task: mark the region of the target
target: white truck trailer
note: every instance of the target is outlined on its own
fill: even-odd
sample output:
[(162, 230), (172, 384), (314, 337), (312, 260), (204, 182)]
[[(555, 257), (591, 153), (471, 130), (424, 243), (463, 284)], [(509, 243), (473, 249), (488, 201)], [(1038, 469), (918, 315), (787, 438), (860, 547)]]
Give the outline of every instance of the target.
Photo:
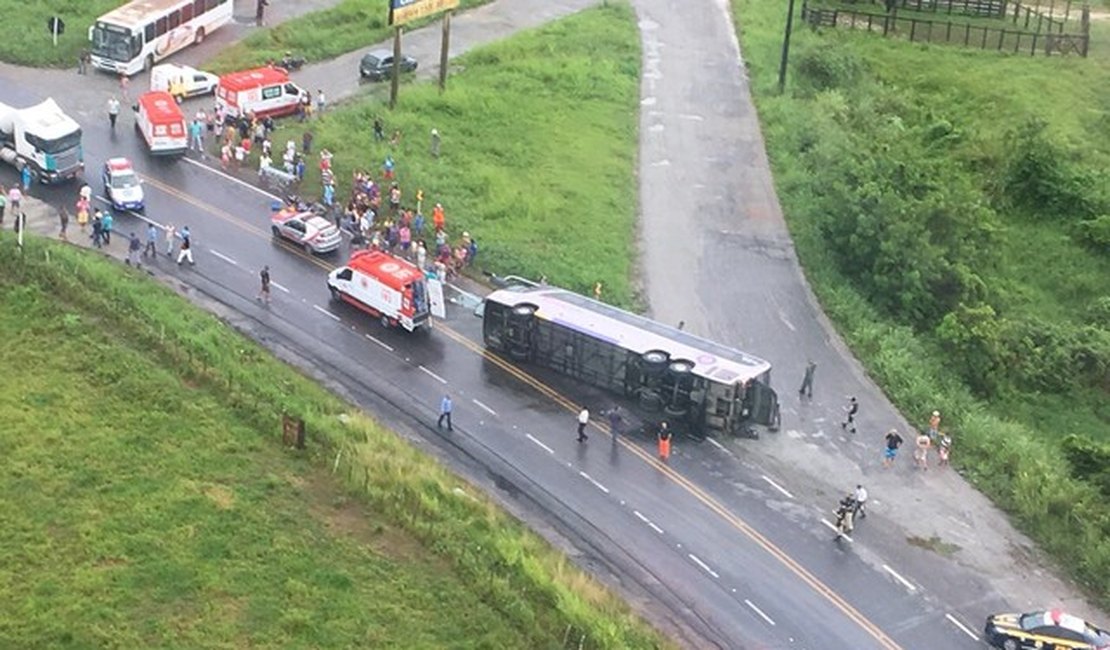
[(24, 166), (29, 166), (34, 183), (56, 183), (83, 175), (84, 167), (81, 141), (82, 135), (81, 129), (77, 122), (64, 113), (53, 99), (48, 99), (35, 106), (19, 109), (0, 103), (0, 160), (22, 170)]

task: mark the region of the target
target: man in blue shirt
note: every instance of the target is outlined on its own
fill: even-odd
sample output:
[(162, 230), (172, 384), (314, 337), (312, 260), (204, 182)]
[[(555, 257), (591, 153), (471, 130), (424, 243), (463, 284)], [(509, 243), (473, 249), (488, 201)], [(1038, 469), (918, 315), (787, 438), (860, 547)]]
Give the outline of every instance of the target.
[(450, 396), (445, 394), (441, 401), (439, 418), (437, 422), (437, 427), (442, 428), (444, 420), (446, 420), (448, 430), (453, 431), (451, 416), (452, 417), (453, 404)]

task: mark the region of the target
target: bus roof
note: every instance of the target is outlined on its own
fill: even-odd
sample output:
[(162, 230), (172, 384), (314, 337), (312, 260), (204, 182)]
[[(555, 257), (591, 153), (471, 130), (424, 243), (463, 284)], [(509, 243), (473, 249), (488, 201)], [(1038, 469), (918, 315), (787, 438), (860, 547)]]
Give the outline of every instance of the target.
[(659, 350), (667, 352), (672, 360), (686, 360), (694, 364), (693, 373), (714, 382), (728, 384), (745, 383), (758, 378), (771, 369), (770, 363), (735, 349), (620, 309), (559, 288), (539, 286), (535, 287), (511, 287), (493, 292), (485, 299), (511, 307), (523, 303), (534, 305), (537, 309), (536, 316), (639, 354)]
[(424, 278), (424, 274), (412, 263), (382, 251), (363, 250), (354, 252), (346, 265), (354, 270), (371, 276), (386, 285), (399, 291), (416, 280)]
[(144, 110), (148, 118), (152, 123), (163, 124), (180, 121), (184, 121), (184, 114), (174, 98), (166, 91), (150, 91), (140, 96), (138, 101)]
[(249, 70), (230, 73), (221, 76), (219, 83), (222, 88), (232, 91), (239, 91), (251, 89), (259, 86), (284, 83), (290, 80), (286, 71), (266, 66)]
[(188, 0), (134, 0), (103, 15), (98, 20), (103, 22), (131, 28), (140, 28), (159, 17), (164, 13), (180, 5), (189, 4)]

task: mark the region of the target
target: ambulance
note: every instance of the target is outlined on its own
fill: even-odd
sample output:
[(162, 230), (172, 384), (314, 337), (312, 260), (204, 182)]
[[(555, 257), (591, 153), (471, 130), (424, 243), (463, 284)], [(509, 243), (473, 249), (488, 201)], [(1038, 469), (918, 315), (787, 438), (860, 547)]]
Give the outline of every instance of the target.
[(383, 251), (365, 250), (353, 253), (347, 264), (332, 271), (328, 276), (327, 285), (334, 300), (346, 302), (380, 319), (381, 324), (387, 328), (399, 326), (410, 332), (422, 327), (431, 327), (431, 308), (427, 283), (423, 272), (414, 264)]
[(174, 98), (167, 91), (153, 91), (142, 94), (138, 100), (135, 127), (143, 136), (151, 153), (157, 155), (177, 155), (184, 154), (188, 147), (188, 139), (184, 114)]
[(216, 92), (216, 103), (228, 116), (237, 117), (252, 112), (258, 117), (290, 115), (296, 113), (305, 91), (289, 80), (288, 73), (281, 69), (264, 67), (255, 69), (227, 74), (220, 77)]

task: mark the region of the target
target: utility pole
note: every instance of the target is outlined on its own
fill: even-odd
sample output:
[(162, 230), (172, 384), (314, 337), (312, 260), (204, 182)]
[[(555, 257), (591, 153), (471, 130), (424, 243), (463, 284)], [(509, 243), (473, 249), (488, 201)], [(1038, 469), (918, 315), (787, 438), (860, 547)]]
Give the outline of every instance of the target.
[(795, 4), (794, 0), (789, 0), (788, 7), (788, 11), (782, 49), (778, 80), (778, 88), (780, 95), (784, 92), (786, 77), (790, 42)]
[(389, 105), (391, 110), (395, 107), (398, 95), (401, 57), (401, 37), (402, 29), (400, 25), (395, 28), (395, 34), (393, 48), (392, 77), (390, 97), (390, 101)]
[(439, 88), (441, 93), (445, 91), (449, 58), (450, 23), (452, 12), (448, 11), (444, 13), (443, 22), (440, 60), (439, 81)]

